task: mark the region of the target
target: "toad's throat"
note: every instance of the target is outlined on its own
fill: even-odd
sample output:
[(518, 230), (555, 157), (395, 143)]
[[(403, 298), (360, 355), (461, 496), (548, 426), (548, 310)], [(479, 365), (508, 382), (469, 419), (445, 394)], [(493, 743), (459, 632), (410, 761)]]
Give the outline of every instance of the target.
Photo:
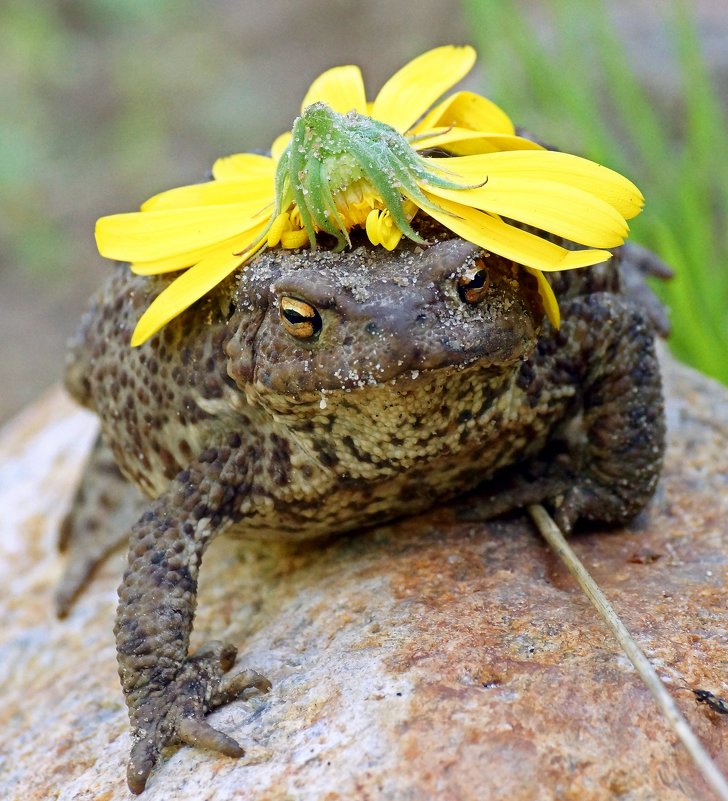
[(515, 384), (513, 372), (490, 368), (444, 369), (424, 373), (417, 376), (408, 375), (390, 383), (368, 387), (366, 391), (321, 392), (304, 402), (301, 398), (282, 409), (279, 395), (274, 396), (279, 409), (270, 411), (277, 422), (284, 422), (302, 456), (312, 459), (314, 463), (343, 477), (370, 479), (381, 478), (458, 453), (472, 439), (487, 440), (488, 431), (498, 438), (514, 421), (521, 391)]

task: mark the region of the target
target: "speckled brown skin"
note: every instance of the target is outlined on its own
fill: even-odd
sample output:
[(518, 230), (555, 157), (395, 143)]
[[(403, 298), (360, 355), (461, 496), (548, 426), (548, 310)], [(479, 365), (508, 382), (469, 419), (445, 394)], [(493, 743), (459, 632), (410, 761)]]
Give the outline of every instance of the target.
[[(545, 325), (534, 279), (521, 268), (457, 239), (421, 249), (405, 245), (392, 254), (361, 247), (345, 254), (269, 252), (136, 350), (127, 345), (137, 318), (166, 281), (137, 278), (121, 267), (93, 302), (74, 343), (67, 384), (78, 399), (100, 415), (103, 433), (122, 472), (153, 499), (132, 530), (115, 629), (120, 673), (135, 740), (127, 778), (132, 791), (141, 792), (163, 746), (180, 740), (239, 755), (239, 745), (204, 722), (205, 712), (251, 687), (266, 688), (265, 679), (251, 672), (225, 680), (236, 649), (216, 643), (191, 656), (188, 652), (201, 559), (209, 540), (223, 532), (245, 537), (298, 539), (351, 529), (418, 511), (470, 489), (518, 464), (517, 476), (484, 502), (481, 512), (493, 514), (536, 500), (551, 504), (565, 530), (579, 518), (620, 522), (639, 512), (654, 491), (661, 462), (664, 434), (660, 385), (650, 323), (620, 293), (620, 273), (613, 265), (554, 276), (564, 320), (559, 333)], [(320, 335), (300, 340), (285, 329), (280, 315), (280, 297), (292, 297), (317, 307), (322, 323)], [(491, 281), (484, 299), (470, 305), (458, 293), (458, 279), (481, 255)]]
[(56, 590), (55, 599), (56, 612), (59, 617), (64, 617), (68, 614), (75, 599), (91, 576), (95, 568), (114, 550), (127, 541), (130, 527), (148, 505), (148, 501), (135, 486), (127, 481), (120, 472), (110, 450), (99, 436), (89, 457), (84, 475), (71, 508), (60, 529), (59, 548), (68, 555), (66, 571)]

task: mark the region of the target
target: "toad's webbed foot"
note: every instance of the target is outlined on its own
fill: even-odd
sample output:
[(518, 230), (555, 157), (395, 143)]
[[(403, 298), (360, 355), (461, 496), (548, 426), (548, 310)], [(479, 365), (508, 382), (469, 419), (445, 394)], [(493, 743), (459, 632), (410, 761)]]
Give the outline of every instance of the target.
[(546, 503), (553, 507), (559, 504), (569, 489), (575, 483), (575, 477), (569, 470), (560, 468), (548, 463), (538, 461), (520, 466), (515, 470), (506, 470), (495, 479), (486, 484), (477, 494), (469, 499), (468, 505), (458, 511), (458, 518), (465, 521), (484, 522), (527, 507), (532, 504)]
[(588, 481), (582, 481), (570, 470), (560, 466), (537, 462), (530, 465), (522, 466), (519, 471), (509, 471), (499, 480), (488, 485), (485, 492), (472, 501), (468, 507), (458, 511), (459, 520), (482, 522), (525, 508), (532, 504), (545, 504), (553, 514), (556, 522), (564, 533), (570, 533), (577, 520), (582, 517), (598, 518), (603, 509), (599, 487), (590, 487)]
[[(552, 514), (555, 522), (564, 534), (569, 534), (579, 520), (589, 520), (610, 523), (624, 523), (633, 517), (644, 502), (643, 496), (625, 501), (611, 485), (595, 481), (587, 475), (577, 477), (570, 471), (555, 468), (551, 474), (532, 477), (523, 474), (511, 477), (509, 481), (487, 486), (487, 491), (458, 512), (458, 518), (465, 521), (484, 522), (527, 507), (532, 504), (544, 504)], [(651, 492), (651, 485), (647, 485), (647, 492)]]
[(142, 792), (163, 748), (176, 743), (183, 743), (220, 752), (230, 757), (240, 757), (245, 751), (234, 739), (210, 726), (205, 720), (206, 713), (233, 700), (269, 690), (271, 685), (267, 679), (253, 670), (245, 670), (228, 677), (224, 675), (234, 664), (236, 649), (232, 646), (213, 641), (184, 661), (173, 680), (164, 687), (145, 686), (138, 691), (132, 722), (134, 742), (127, 771), (127, 781), (132, 792), (137, 794)]

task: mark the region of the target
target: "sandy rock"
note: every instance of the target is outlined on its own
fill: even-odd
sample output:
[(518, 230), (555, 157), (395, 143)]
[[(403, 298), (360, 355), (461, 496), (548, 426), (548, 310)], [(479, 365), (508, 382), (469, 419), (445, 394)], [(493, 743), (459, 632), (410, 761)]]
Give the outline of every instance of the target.
[[(482, 525), (459, 518), (460, 504), (416, 519), (312, 547), (271, 549), (222, 539), (211, 546), (203, 568), (195, 643), (222, 637), (241, 644), (239, 663), (263, 671), (274, 683), (269, 696), (233, 704), (213, 714), (214, 724), (246, 745), (247, 755), (239, 761), (187, 747), (172, 749), (150, 778), (144, 801), (254, 799), (500, 801), (692, 800), (713, 798), (635, 673), (566, 572), (522, 516)], [(123, 555), (111, 559), (65, 621), (54, 620), (50, 601), (64, 561), (56, 551), (57, 530), (95, 431), (95, 421), (56, 389), (0, 431), (0, 732), (0, 797), (14, 801), (130, 799), (124, 776), (129, 744), (126, 712), (116, 674), (112, 624)], [(573, 544), (646, 652), (718, 765), (728, 773), (728, 719), (697, 705), (687, 686), (728, 696), (726, 605), (728, 569), (728, 393), (716, 384), (668, 360), (666, 371), (670, 441), (665, 473), (651, 508), (624, 531), (587, 531), (574, 537)]]

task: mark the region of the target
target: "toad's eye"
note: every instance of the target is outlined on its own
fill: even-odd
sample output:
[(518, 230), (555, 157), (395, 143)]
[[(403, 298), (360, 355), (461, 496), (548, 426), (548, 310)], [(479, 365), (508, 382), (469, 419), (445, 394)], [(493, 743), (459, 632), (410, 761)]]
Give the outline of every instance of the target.
[(320, 333), (322, 326), (321, 316), (315, 307), (306, 302), (296, 298), (284, 296), (280, 300), (280, 316), (285, 330), (296, 338), (303, 339), (310, 339), (315, 337)]
[(466, 272), (458, 278), (457, 286), (459, 295), (463, 302), (470, 304), (476, 304), (483, 300), (488, 291), (490, 283), (490, 279), (488, 271), (481, 260), (477, 260), (475, 264), (468, 268)]

